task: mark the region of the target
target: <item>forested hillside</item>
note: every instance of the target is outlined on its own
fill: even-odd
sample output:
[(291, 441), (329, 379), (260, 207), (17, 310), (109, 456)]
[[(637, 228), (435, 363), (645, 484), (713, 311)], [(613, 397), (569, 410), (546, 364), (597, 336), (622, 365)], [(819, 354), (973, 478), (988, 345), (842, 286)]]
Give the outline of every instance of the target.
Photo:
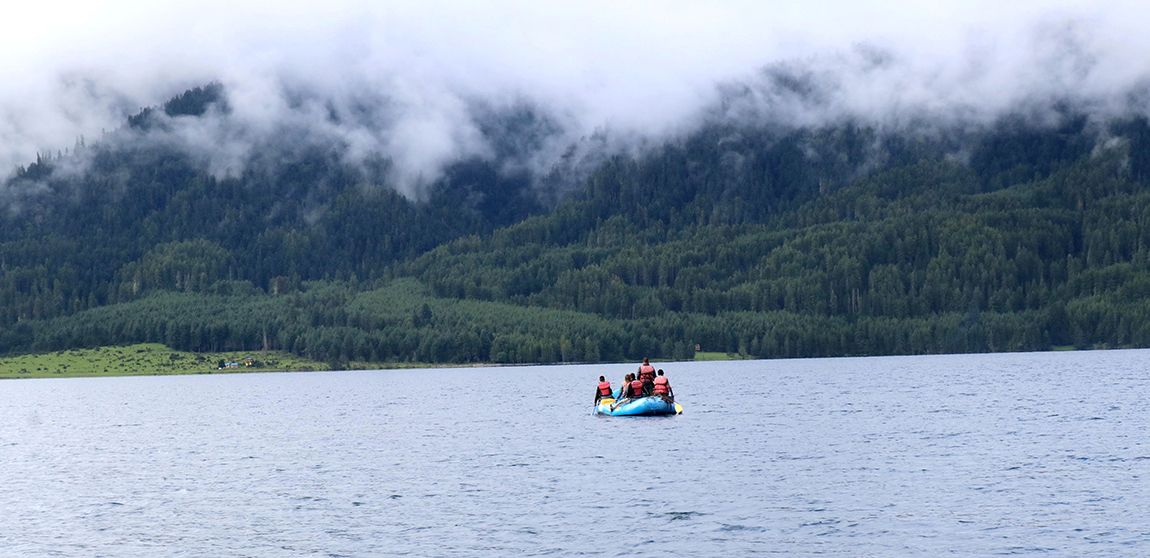
[(388, 161), (378, 159), (359, 166), (345, 163), (337, 145), (288, 142), (256, 146), (241, 172), (216, 176), (193, 148), (165, 134), (145, 132), (174, 126), (224, 105), (217, 86), (189, 91), (164, 105), (130, 117), (128, 125), (89, 145), (81, 138), (68, 154), (44, 155), (25, 168), (18, 168), (0, 190), (0, 326), (70, 314), (89, 308), (130, 300), (154, 288), (206, 293), (220, 280), (244, 280), (264, 291), (315, 279), (373, 278), (393, 262), (417, 255), (443, 242), (467, 234), (483, 234), (543, 210), (522, 174), (497, 172), (501, 161), (464, 160), (450, 165), (440, 179), (428, 186), (425, 200), (416, 204), (386, 184)]
[(1043, 350), (1058, 346), (1097, 347), (1150, 346), (1150, 128), (1145, 117), (1100, 122), (1066, 110), (1054, 125), (1014, 114), (989, 127), (952, 133), (881, 130), (854, 121), (815, 129), (718, 122), (640, 153), (610, 157), (571, 193), (546, 189), (564, 167), (540, 177), (514, 164), (514, 134), (538, 124), (530, 111), (495, 117), (489, 131), (506, 141), (507, 153), (455, 162), (416, 200), (398, 194), (388, 182), (388, 160), (349, 165), (332, 146), (262, 146), (238, 172), (220, 176), (183, 145), (155, 141), (151, 131), (229, 109), (217, 85), (192, 91), (131, 118), (126, 128), (19, 169), (5, 182), (0, 201), (0, 352), (21, 352), (157, 341), (177, 349), (207, 351), (281, 348), (338, 365), (349, 360), (451, 362), (549, 362), (691, 357), (695, 347), (769, 357)]

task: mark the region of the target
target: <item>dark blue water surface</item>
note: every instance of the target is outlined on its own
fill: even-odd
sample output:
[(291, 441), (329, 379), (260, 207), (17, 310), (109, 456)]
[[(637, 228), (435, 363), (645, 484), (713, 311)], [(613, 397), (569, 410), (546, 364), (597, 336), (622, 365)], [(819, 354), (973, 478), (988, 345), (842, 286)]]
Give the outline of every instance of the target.
[(986, 556), (1004, 554), (1059, 556), (1149, 556), (1150, 548), (1149, 350), (1096, 352), (662, 364), (686, 412), (677, 417), (596, 417), (589, 412), (599, 374), (615, 383), (636, 365), (619, 365), (4, 381), (0, 389), (0, 556), (308, 556), (577, 555)]

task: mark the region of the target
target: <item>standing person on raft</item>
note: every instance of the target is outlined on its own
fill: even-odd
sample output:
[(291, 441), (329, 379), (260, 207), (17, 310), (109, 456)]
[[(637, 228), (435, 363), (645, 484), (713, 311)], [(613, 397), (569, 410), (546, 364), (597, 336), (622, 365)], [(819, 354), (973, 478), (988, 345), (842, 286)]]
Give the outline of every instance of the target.
[(642, 384), (642, 394), (648, 396), (653, 393), (654, 381), (656, 374), (655, 368), (649, 363), (649, 360), (646, 356), (643, 360), (643, 364), (639, 367), (638, 374), (638, 379)]

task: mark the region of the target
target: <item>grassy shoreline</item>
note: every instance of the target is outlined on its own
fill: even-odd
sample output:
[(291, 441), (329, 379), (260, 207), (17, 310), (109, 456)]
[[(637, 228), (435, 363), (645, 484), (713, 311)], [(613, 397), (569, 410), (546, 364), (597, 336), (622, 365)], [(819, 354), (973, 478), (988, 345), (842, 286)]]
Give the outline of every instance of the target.
[[(104, 377), (277, 372), (299, 372), (339, 370), (370, 370), (521, 366), (543, 365), (543, 363), (525, 364), (476, 363), (464, 364), (409, 362), (370, 362), (352, 361), (333, 368), (332, 364), (300, 357), (284, 351), (248, 351), (200, 353), (173, 350), (162, 344), (149, 343), (124, 346), (112, 346), (93, 349), (76, 349), (47, 353), (0, 357), (0, 379)], [(697, 352), (692, 361), (723, 361), (756, 359), (751, 355), (717, 352)], [(220, 361), (240, 363), (237, 368), (218, 369)], [(1073, 346), (1053, 347), (1053, 351), (1082, 350)], [(244, 361), (249, 358), (253, 360), (253, 366), (245, 366)], [(589, 363), (551, 363), (556, 365)], [(666, 362), (662, 358), (651, 362)]]
[[(103, 377), (240, 373), (325, 371), (333, 369), (331, 365), (297, 356), (284, 351), (269, 351), (266, 355), (259, 351), (196, 353), (173, 350), (161, 344), (137, 344), (128, 346), (101, 347), (94, 349), (75, 349), (42, 354), (30, 354), (0, 358), (0, 379)], [(382, 363), (350, 362), (345, 367), (351, 369), (421, 368), (435, 366), (421, 363)], [(218, 369), (219, 361), (240, 363), (237, 368)], [(253, 359), (253, 366), (244, 365), (247, 358)]]
[[(330, 364), (300, 357), (284, 351), (269, 351), (266, 355), (259, 351), (196, 353), (173, 350), (161, 344), (152, 343), (126, 346), (114, 346), (91, 349), (76, 349), (39, 354), (0, 357), (0, 379), (104, 377), (171, 375), (325, 371), (333, 369)], [(365, 362), (352, 361), (342, 368), (362, 370), (440, 368), (460, 365), (425, 363)], [(737, 354), (700, 352), (694, 356), (697, 361), (740, 360), (752, 357)], [(240, 363), (238, 368), (218, 369), (219, 361)], [(502, 366), (494, 363), (482, 363), (469, 366)], [(249, 358), (253, 360), (253, 366), (245, 366), (244, 361)]]
[(696, 352), (693, 360), (698, 361), (718, 361), (741, 360), (747, 360), (754, 359), (755, 357), (743, 354), (718, 352)]

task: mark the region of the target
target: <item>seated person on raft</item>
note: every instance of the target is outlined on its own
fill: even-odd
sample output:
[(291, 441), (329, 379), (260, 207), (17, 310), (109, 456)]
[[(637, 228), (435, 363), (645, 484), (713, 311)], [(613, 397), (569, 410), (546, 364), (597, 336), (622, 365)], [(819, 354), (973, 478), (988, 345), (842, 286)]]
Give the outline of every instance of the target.
[(596, 388), (595, 397), (595, 403), (598, 404), (601, 399), (613, 399), (613, 392), (609, 382), (605, 380), (605, 376), (600, 376), (599, 380), (600, 382)]
[(644, 392), (643, 384), (636, 375), (631, 375), (632, 379), (628, 386), (629, 397), (637, 399), (646, 396)]
[(634, 378), (634, 374), (627, 374), (624, 379), (620, 391), (619, 400), (627, 399), (633, 396), (631, 389), (631, 383)]
[(660, 396), (664, 399), (670, 402), (674, 402), (674, 395), (668, 380), (664, 375), (663, 370), (659, 369), (656, 377), (653, 382), (653, 395)]
[(613, 410), (620, 405), (629, 402), (633, 399), (644, 397), (642, 390), (642, 384), (637, 378), (636, 374), (627, 374), (624, 379), (620, 392), (619, 398), (615, 402), (611, 404), (611, 409)]

